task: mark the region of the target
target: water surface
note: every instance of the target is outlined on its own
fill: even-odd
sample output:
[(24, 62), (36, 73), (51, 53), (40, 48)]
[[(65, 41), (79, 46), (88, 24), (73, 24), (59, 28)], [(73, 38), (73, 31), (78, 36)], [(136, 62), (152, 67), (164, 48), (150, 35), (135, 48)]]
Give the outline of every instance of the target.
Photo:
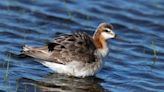
[[(5, 92), (37, 92), (56, 91), (60, 92), (64, 91), (75, 92), (162, 92), (164, 89), (164, 38), (164, 1), (162, 0), (89, 0), (1, 0), (0, 3), (0, 69), (0, 91)], [(58, 74), (52, 74), (51, 70), (36, 62), (31, 58), (21, 58), (17, 56), (21, 50), (22, 46), (26, 44), (34, 46), (40, 46), (44, 45), (54, 37), (56, 32), (63, 32), (70, 33), (76, 30), (88, 32), (87, 33), (92, 35), (98, 24), (102, 22), (110, 23), (114, 26), (114, 30), (119, 37), (119, 39), (111, 40), (109, 41), (110, 53), (104, 60), (105, 64), (101, 71), (94, 77), (85, 78), (83, 79), (70, 77)]]

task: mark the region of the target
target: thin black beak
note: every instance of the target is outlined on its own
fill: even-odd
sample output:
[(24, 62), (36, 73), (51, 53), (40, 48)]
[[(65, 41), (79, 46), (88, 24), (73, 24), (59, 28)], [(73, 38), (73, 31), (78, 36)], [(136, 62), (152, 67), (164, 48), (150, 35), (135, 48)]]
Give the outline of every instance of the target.
[(118, 35), (117, 37), (116, 33), (114, 38), (117, 39)]
[(132, 42), (127, 40), (123, 38), (118, 35), (115, 35), (114, 39), (119, 40), (125, 42), (132, 43)]

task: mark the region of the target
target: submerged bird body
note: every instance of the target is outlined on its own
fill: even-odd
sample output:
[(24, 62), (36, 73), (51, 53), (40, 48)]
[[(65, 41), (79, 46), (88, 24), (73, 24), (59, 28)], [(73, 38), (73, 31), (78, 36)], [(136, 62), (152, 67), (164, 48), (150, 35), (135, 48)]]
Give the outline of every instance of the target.
[(106, 42), (107, 39), (114, 38), (115, 36), (114, 32), (112, 32), (112, 26), (109, 24), (105, 23), (101, 23), (98, 27), (93, 36), (93, 37), (83, 32), (78, 32), (71, 34), (61, 34), (55, 38), (52, 42), (47, 45), (43, 47), (38, 48), (34, 48), (29, 46), (24, 46), (22, 54), (24, 54), (30, 56), (34, 58), (40, 59), (39, 62), (53, 70), (59, 73), (61, 73), (73, 76), (80, 77), (90, 76), (95, 74), (99, 69), (100, 71), (103, 61), (102, 63), (102, 58), (105, 57), (108, 52), (108, 48)]

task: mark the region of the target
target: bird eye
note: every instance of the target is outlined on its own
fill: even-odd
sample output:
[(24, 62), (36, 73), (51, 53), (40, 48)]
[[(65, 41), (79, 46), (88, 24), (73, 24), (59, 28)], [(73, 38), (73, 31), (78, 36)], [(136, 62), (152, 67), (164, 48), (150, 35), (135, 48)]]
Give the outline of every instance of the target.
[(106, 28), (105, 30), (104, 28), (104, 32), (109, 32), (110, 34), (111, 30), (111, 29)]
[(109, 32), (109, 30), (104, 30), (105, 32)]

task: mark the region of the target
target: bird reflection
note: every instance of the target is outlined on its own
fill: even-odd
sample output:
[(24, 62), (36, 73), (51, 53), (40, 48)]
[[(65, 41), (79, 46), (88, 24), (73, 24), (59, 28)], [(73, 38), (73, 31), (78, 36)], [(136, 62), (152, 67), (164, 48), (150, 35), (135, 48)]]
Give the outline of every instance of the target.
[(27, 78), (23, 78), (19, 79), (17, 84), (18, 84), (17, 92), (106, 92), (106, 90), (102, 88), (103, 87), (99, 84), (104, 81), (100, 79), (95, 77), (90, 77), (82, 78), (72, 77), (64, 75), (58, 74), (54, 73), (56, 74), (51, 74), (49, 75), (45, 78), (41, 80), (35, 80)]

